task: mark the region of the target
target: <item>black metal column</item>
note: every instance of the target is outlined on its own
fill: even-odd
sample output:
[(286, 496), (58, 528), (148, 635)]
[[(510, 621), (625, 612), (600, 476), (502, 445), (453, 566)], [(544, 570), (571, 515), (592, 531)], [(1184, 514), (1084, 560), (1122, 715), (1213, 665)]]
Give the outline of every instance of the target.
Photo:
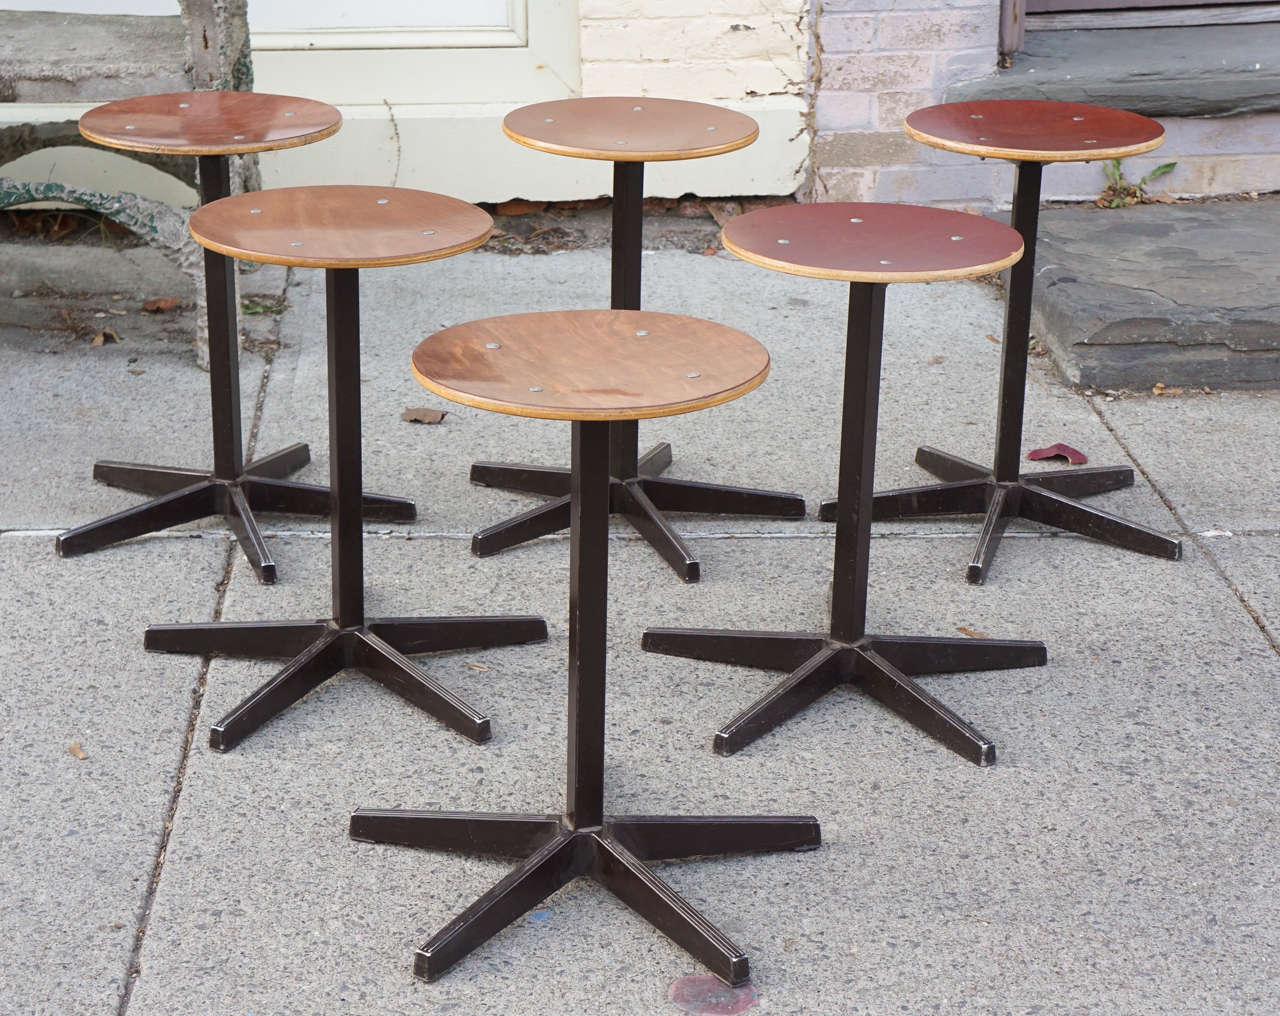
[(356, 269), (326, 269), (330, 465), (330, 488), (332, 523), (332, 591), (334, 619), (340, 629), (364, 624), (362, 519), (361, 510), (361, 433), (359, 323), (359, 275)]
[(1042, 173), (1042, 163), (1024, 161), (1017, 164), (1011, 224), (1022, 236), (1025, 250), (1022, 259), (1011, 267), (1009, 277), (998, 402), (997, 432), (994, 471), (996, 482), (1016, 482), (1021, 474), (1019, 468), (1035, 270), (1035, 260)]
[[(238, 363), (238, 320), (234, 260), (207, 248), (204, 252), (214, 464), (213, 475), (221, 480), (236, 480), (243, 471), (243, 453)], [(201, 206), (228, 196), (231, 192), (229, 158), (224, 155), (198, 156), (198, 175)]]
[[(644, 162), (614, 162), (611, 255), (611, 309), (641, 310), (641, 295)], [(628, 478), (636, 476), (638, 469), (638, 421), (615, 421), (610, 424), (610, 470), (613, 477)]]
[(850, 283), (839, 477), (837, 518), (831, 615), (831, 636), (843, 642), (853, 642), (865, 634), (868, 566), (885, 293), (884, 283)]
[(568, 696), (568, 729), (566, 819), (571, 829), (600, 826), (603, 821), (603, 799), (608, 571), (608, 532), (610, 509), (609, 453), (611, 432), (609, 423), (576, 421), (572, 425), (572, 450)]

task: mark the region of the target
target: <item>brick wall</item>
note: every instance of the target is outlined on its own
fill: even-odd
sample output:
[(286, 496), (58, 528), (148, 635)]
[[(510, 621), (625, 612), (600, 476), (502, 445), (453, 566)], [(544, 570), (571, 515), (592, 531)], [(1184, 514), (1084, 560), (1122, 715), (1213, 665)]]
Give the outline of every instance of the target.
[(803, 95), (805, 86), (809, 40), (808, 0), (580, 0), (582, 83), (584, 95), (645, 94), (707, 101), (743, 99), (763, 95)]

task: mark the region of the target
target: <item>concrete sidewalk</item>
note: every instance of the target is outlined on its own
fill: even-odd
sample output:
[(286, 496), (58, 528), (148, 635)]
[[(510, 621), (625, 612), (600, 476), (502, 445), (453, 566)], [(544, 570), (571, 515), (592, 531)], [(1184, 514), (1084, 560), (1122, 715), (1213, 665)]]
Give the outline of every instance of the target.
[[(815, 519), (818, 500), (834, 493), (846, 291), (840, 284), (769, 274), (728, 257), (661, 251), (644, 257), (646, 306), (709, 317), (757, 335), (774, 354), (774, 374), (757, 393), (704, 413), (641, 424), (641, 443), (673, 442), (672, 476), (800, 491), (811, 505), (804, 521), (677, 518), (703, 563), (703, 582), (687, 587), (621, 525), (612, 544), (608, 803), (615, 812), (817, 814), (824, 832), (819, 852), (664, 864), (660, 873), (750, 954), (759, 1013), (812, 1016), (902, 1013), (1273, 1013), (1280, 1010), (1280, 811), (1276, 794), (1280, 617), (1280, 391), (1091, 399), (1066, 387), (1038, 359), (1030, 378), (1025, 449), (1066, 441), (1099, 465), (1133, 463), (1139, 482), (1095, 503), (1185, 539), (1184, 561), (1152, 560), (1028, 524), (1013, 525), (985, 587), (967, 586), (962, 573), (978, 529), (969, 518), (877, 526), (871, 550), (872, 626), (888, 633), (1043, 638), (1050, 662), (1041, 669), (927, 678), (927, 686), (998, 744), (996, 767), (973, 768), (868, 699), (842, 689), (731, 759), (711, 754), (711, 732), (774, 683), (778, 675), (640, 653), (640, 631), (661, 624), (793, 629), (823, 627), (834, 528)], [(94, 459), (207, 463), (207, 381), (184, 344), (124, 314), (121, 344), (97, 348), (46, 326), (62, 296), (0, 300), (2, 630), (0, 654), (0, 1014), (42, 1014), (676, 1014), (669, 987), (699, 966), (598, 887), (576, 882), (431, 985), (411, 978), (411, 953), (509, 869), (508, 862), (349, 842), (346, 819), (355, 806), (554, 812), (563, 794), (568, 543), (555, 536), (485, 561), (469, 555), (470, 532), (537, 501), (467, 483), (471, 460), (567, 461), (569, 427), (452, 407), (419, 387), (407, 370), (411, 347), (437, 327), (497, 313), (605, 305), (607, 250), (539, 256), (482, 253), (362, 275), (365, 486), (417, 500), (417, 522), (367, 528), (366, 563), (371, 614), (542, 613), (552, 632), (548, 644), (427, 658), (431, 674), (494, 717), (494, 740), (475, 747), (355, 672), (324, 686), (226, 756), (207, 748), (209, 725), (274, 671), (270, 663), (147, 655), (140, 636), (148, 622), (312, 617), (328, 613), (328, 526), (269, 516), (281, 582), (260, 587), (224, 528), (208, 522), (68, 561), (53, 555), (53, 533), (138, 501), (90, 480)], [(992, 287), (955, 283), (889, 288), (877, 486), (926, 482), (911, 460), (917, 443), (990, 458), (1002, 308)], [(327, 438), (322, 274), (265, 268), (243, 289), (288, 303), (282, 315), (251, 318), (254, 351), (242, 357), (246, 436), (261, 451), (307, 440), (314, 461), (298, 478), (325, 482)], [(401, 422), (404, 408), (448, 408), (439, 427)], [(153, 295), (142, 280), (118, 304)]]

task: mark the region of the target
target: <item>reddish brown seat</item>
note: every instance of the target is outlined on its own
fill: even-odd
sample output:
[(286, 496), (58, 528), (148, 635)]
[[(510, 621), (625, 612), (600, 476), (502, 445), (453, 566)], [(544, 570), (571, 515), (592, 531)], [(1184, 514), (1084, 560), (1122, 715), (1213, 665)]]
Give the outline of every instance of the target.
[(419, 669), (407, 655), (544, 640), (546, 624), (538, 617), (365, 618), (363, 560), (358, 268), (438, 260), (479, 246), (491, 232), (492, 219), (480, 209), (452, 197), (405, 189), (370, 187), (303, 187), (238, 195), (205, 206), (192, 215), (191, 232), (203, 246), (227, 255), (269, 263), (326, 268), (330, 448), (330, 490), (320, 490), (326, 504), (332, 503), (332, 617), (294, 621), (155, 625), (146, 630), (145, 646), (154, 651), (289, 660), (281, 671), (210, 728), (211, 747), (228, 750), (314, 688), (344, 669), (355, 667), (475, 742), (490, 738), (490, 720)]
[[(611, 307), (617, 310), (641, 309), (642, 202), (644, 162), (699, 158), (734, 151), (754, 142), (759, 127), (751, 117), (717, 106), (688, 101), (639, 97), (568, 98), (513, 110), (504, 120), (503, 129), (514, 141), (535, 149), (564, 156), (612, 161), (614, 165)], [(671, 446), (663, 441), (640, 455), (636, 420), (623, 418), (613, 423), (614, 506), (686, 582), (700, 579), (700, 563), (666, 518), (666, 511), (789, 518), (804, 517), (804, 500), (797, 494), (679, 480), (662, 476), (673, 460)], [(485, 557), (544, 534), (569, 526), (569, 470), (524, 463), (479, 462), (472, 465), (471, 481), (481, 485), (551, 496), (553, 501), (475, 533), (472, 552)]]
[[(1020, 517), (1061, 528), (1146, 554), (1177, 560), (1182, 554), (1179, 540), (1079, 502), (1078, 498), (1132, 486), (1135, 477), (1130, 466), (1077, 468), (1022, 474), (1020, 462), (1041, 176), (1045, 163), (1126, 158), (1155, 150), (1164, 140), (1164, 128), (1148, 117), (1102, 106), (1050, 101), (995, 100), (944, 104), (914, 111), (906, 118), (905, 131), (920, 142), (943, 150), (1015, 161), (1017, 168), (1012, 224), (1022, 237), (1027, 251), (1009, 276), (994, 463), (990, 468), (930, 446), (918, 447), (916, 463), (944, 482), (881, 492), (875, 499), (875, 519), (886, 520), (932, 515), (982, 514), (985, 522), (965, 574), (970, 583), (984, 583), (1009, 518)], [(834, 519), (835, 507), (828, 502), (820, 511), (821, 518)]]
[(715, 735), (715, 750), (732, 755), (779, 725), (840, 684), (848, 684), (869, 695), (973, 763), (986, 766), (995, 760), (995, 745), (916, 683), (914, 675), (1043, 665), (1046, 649), (1040, 642), (875, 635), (867, 633), (867, 587), (885, 288), (890, 282), (929, 282), (985, 275), (1015, 263), (1022, 253), (1021, 237), (1011, 228), (976, 215), (916, 206), (860, 203), (832, 203), (768, 207), (732, 220), (724, 229), (724, 247), (747, 261), (784, 273), (850, 282), (838, 500), (830, 503), (836, 522), (830, 628), (825, 634), (662, 628), (646, 631), (643, 648), (670, 655), (790, 672), (785, 679), (723, 726)]
[[(95, 462), (94, 478), (102, 483), (154, 496), (153, 500), (64, 532), (55, 543), (61, 556), (75, 555), (207, 516), (221, 515), (236, 535), (238, 545), (263, 583), (275, 582), (276, 567), (254, 513), (270, 510), (322, 517), (328, 514), (328, 490), (285, 479), (310, 462), (309, 447), (299, 442), (246, 463), (243, 454), (238, 360), (236, 287), (231, 262), (211, 249), (204, 256), (208, 326), (213, 468), (205, 469), (110, 461)], [(331, 136), (341, 127), (341, 113), (329, 104), (297, 97), (253, 93), (208, 91), (151, 95), (108, 103), (83, 114), (79, 130), (88, 139), (116, 149), (197, 156), (201, 205), (208, 205), (231, 194), (228, 155), (304, 146)], [(365, 496), (365, 510), (369, 518), (401, 522), (416, 517), (415, 505), (405, 499), (370, 493)]]

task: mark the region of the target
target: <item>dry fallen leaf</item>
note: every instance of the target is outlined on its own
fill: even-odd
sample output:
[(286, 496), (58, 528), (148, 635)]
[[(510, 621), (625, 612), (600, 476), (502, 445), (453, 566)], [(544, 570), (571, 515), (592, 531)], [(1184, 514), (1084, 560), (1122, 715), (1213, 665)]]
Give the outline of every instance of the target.
[(66, 748), (70, 754), (77, 759), (82, 761), (88, 759), (88, 755), (84, 752), (80, 742), (74, 742)]
[(134, 368), (130, 368), (128, 371), (131, 375), (138, 376), (145, 374), (146, 371), (144, 369)]
[(1053, 445), (1028, 452), (1028, 459), (1035, 461), (1059, 457), (1064, 458), (1070, 465), (1082, 465), (1088, 462), (1087, 456), (1077, 449), (1063, 443), (1055, 443)]
[(470, 662), (465, 665), (468, 669), (475, 671), (488, 672), (492, 669), (484, 664), (474, 662)]
[(176, 298), (154, 298), (145, 301), (142, 305), (142, 310), (151, 313), (162, 313), (172, 311), (178, 308), (181, 301)]
[(995, 344), (1000, 344), (1000, 340), (995, 335), (991, 333), (987, 333), (985, 337), (991, 342)]
[(402, 420), (413, 423), (432, 424), (438, 424), (448, 415), (446, 411), (428, 408), (406, 408), (401, 415)]
[(990, 637), (985, 633), (957, 625), (956, 630), (967, 637), (982, 639), (987, 639)]
[(118, 334), (112, 329), (108, 328), (104, 328), (103, 330), (95, 334), (91, 340), (90, 345), (97, 347), (103, 346), (109, 344), (119, 343), (121, 340)]
[(717, 252), (716, 248), (712, 247), (706, 247), (702, 252), (703, 256), (714, 256)]
[(930, 357), (927, 361), (929, 365), (937, 365), (942, 363), (946, 358), (942, 355), (938, 354)]
[(1183, 393), (1184, 389), (1180, 387), (1168, 387), (1162, 383), (1158, 383), (1152, 388), (1153, 394), (1158, 396), (1163, 395), (1179, 395)]

